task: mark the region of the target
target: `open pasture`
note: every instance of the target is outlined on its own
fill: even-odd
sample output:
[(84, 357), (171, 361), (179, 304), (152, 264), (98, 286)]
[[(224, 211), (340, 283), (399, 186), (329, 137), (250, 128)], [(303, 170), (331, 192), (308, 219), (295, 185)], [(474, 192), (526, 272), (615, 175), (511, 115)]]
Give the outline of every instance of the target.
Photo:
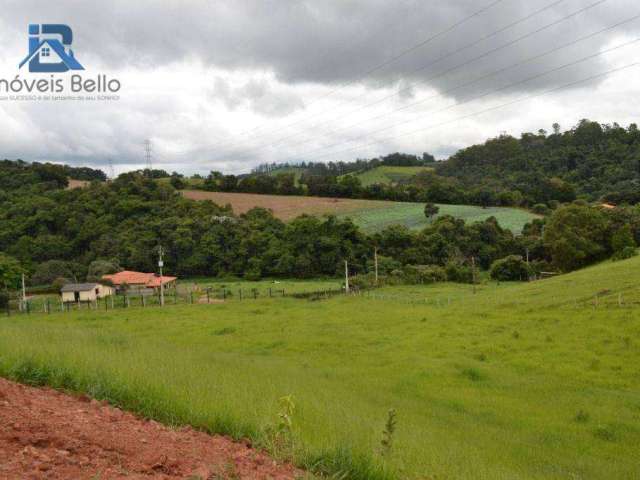
[[(278, 398), (291, 394), (296, 407), (292, 416), (296, 463), (317, 470), (348, 473), (347, 478), (546, 479), (550, 478), (637, 479), (640, 436), (640, 289), (640, 258), (622, 262), (608, 263), (563, 276), (528, 284), (484, 284), (474, 295), (470, 286), (449, 284), (420, 287), (398, 287), (379, 289), (367, 295), (313, 301), (277, 298), (218, 304), (107, 311), (84, 311), (48, 315), (14, 316), (0, 321), (0, 374), (24, 381), (83, 391), (170, 424), (189, 423), (204, 429), (263, 442), (280, 409)], [(382, 432), (390, 409), (395, 409), (397, 421), (390, 450), (381, 447)]]

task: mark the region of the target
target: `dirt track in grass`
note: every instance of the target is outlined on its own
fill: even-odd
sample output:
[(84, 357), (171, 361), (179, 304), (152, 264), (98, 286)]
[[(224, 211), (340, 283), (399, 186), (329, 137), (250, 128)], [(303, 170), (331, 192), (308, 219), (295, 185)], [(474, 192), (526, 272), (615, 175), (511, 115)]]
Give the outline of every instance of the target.
[(300, 473), (289, 465), (278, 464), (266, 455), (251, 448), (248, 444), (235, 442), (228, 438), (208, 435), (189, 428), (174, 430), (152, 421), (144, 420), (103, 403), (84, 397), (74, 397), (51, 389), (28, 387), (0, 378), (0, 479), (132, 479), (154, 478), (171, 479), (183, 478), (198, 479), (295, 479)]

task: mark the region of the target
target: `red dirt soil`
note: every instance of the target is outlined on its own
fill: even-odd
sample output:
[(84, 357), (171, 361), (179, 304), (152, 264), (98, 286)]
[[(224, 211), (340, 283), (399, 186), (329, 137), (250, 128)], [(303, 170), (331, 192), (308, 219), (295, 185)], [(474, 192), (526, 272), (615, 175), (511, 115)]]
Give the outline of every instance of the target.
[(261, 452), (251, 449), (249, 445), (235, 442), (225, 437), (208, 435), (189, 428), (174, 430), (152, 421), (147, 421), (108, 405), (85, 397), (73, 397), (51, 389), (27, 387), (0, 378), (0, 479), (141, 479), (156, 478), (169, 479), (184, 478), (208, 480), (215, 479), (262, 479), (287, 480), (299, 477), (301, 472), (288, 465), (278, 464)]
[(230, 203), (235, 214), (242, 214), (257, 206), (272, 210), (274, 215), (285, 222), (303, 214), (316, 215), (333, 214), (337, 215), (351, 213), (363, 210), (386, 208), (395, 203), (387, 201), (336, 198), (296, 196), (288, 196), (242, 193), (210, 192), (195, 190), (184, 190), (180, 192), (184, 197), (194, 200), (210, 200), (222, 206)]

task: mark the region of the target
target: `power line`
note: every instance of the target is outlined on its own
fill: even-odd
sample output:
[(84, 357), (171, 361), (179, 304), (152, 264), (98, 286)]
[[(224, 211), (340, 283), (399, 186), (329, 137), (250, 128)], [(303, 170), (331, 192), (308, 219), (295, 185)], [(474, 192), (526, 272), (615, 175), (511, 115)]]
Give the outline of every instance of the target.
[[(417, 129), (413, 131), (376, 140), (372, 142), (336, 152), (329, 152), (314, 158), (321, 158), (330, 155), (338, 155), (352, 151), (358, 148), (362, 148), (366, 147), (397, 138), (415, 134), (421, 132), (453, 123), (462, 120), (474, 117), (492, 111), (546, 95), (568, 88), (616, 73), (636, 66), (640, 66), (640, 62), (635, 62), (594, 75), (553, 88), (537, 94), (530, 95), (492, 107), (446, 121)], [(640, 41), (640, 39), (637, 39), (630, 43), (634, 43)]]
[[(306, 108), (354, 84), (361, 79), (385, 67), (394, 63), (398, 60), (416, 51), (440, 37), (449, 33), (465, 23), (477, 17), (490, 9), (496, 5), (507, 0), (494, 0), (494, 1), (455, 23), (422, 41), (402, 51), (398, 54), (393, 56), (385, 61), (361, 73), (357, 74), (357, 79), (346, 82), (313, 100), (313, 101), (306, 105)], [(269, 125), (265, 123), (244, 133), (246, 134), (253, 133), (258, 129)], [(217, 144), (211, 147), (216, 147), (221, 145)], [(288, 125), (281, 127), (285, 129)]]
[[(458, 54), (506, 31), (528, 20), (541, 13), (550, 9), (568, 0), (557, 0), (552, 3), (525, 16), (501, 28), (475, 40), (446, 54), (432, 60), (418, 68), (407, 73), (407, 76), (414, 75), (446, 59)], [(375, 102), (357, 108), (345, 114), (349, 115), (354, 112), (380, 103), (385, 100), (392, 98), (405, 91), (408, 91), (413, 87), (410, 85), (402, 89)], [(311, 119), (329, 112), (335, 108), (327, 109), (290, 124), (287, 126), (293, 126), (305, 120)], [(356, 97), (342, 102), (337, 107), (347, 103), (351, 103), (369, 94), (365, 92)], [(460, 67), (464, 66), (476, 60), (481, 57), (475, 57), (475, 58), (461, 64)], [(330, 122), (330, 121), (314, 125), (308, 128), (315, 128), (319, 125), (323, 125)], [(432, 78), (428, 78), (414, 83), (424, 83)], [(278, 143), (292, 137), (290, 136), (278, 141)], [(379, 82), (380, 86), (384, 82)], [(271, 134), (276, 132), (267, 132)]]
[[(429, 100), (441, 97), (441, 96), (475, 84), (509, 70), (526, 64), (570, 47), (613, 29), (636, 20), (640, 17), (640, 13), (630, 18), (599, 30), (569, 42), (561, 46), (553, 48), (544, 52), (481, 76), (475, 79), (452, 88), (441, 91), (434, 95), (421, 99), (388, 112), (362, 121), (358, 121), (323, 134), (322, 136), (332, 135), (342, 130), (356, 126), (376, 120), (424, 103)], [(292, 147), (301, 145), (317, 139), (317, 136), (288, 146)]]
[[(562, 23), (609, 0), (598, 0), (563, 17), (516, 38), (491, 49), (473, 58), (460, 63), (443, 71), (433, 75), (421, 81), (415, 82), (415, 84), (424, 83), (442, 77), (453, 72), (504, 49)], [(560, 3), (565, 0), (559, 0), (544, 8), (495, 32), (488, 35), (483, 38), (489, 38), (529, 18), (533, 15), (537, 14)], [(413, 73), (420, 71), (435, 63), (439, 62), (446, 58), (470, 47), (478, 43), (477, 41), (472, 44), (469, 44), (451, 53), (440, 57), (427, 65), (416, 70)], [(383, 102), (388, 99), (396, 96), (396, 92), (381, 99), (355, 109), (342, 115), (348, 115)], [(263, 148), (269, 145), (273, 146), (277, 145), (283, 141), (296, 136), (298, 134), (294, 134), (274, 143), (265, 144), (253, 147), (251, 149)], [(310, 128), (315, 128), (330, 122), (323, 122)], [(306, 142), (314, 140), (313, 137)], [(412, 87), (408, 87), (404, 90), (408, 90)]]

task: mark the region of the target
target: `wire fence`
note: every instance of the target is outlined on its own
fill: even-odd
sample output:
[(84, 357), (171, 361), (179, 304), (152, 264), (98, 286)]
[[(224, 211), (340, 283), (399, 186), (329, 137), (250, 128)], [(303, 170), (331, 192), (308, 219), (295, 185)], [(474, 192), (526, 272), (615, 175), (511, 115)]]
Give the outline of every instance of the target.
[[(117, 309), (140, 308), (159, 306), (163, 304), (160, 293), (145, 294), (137, 293), (123, 293), (87, 300), (64, 301), (60, 296), (52, 295), (45, 295), (28, 297), (24, 300), (16, 298), (11, 299), (4, 309), (4, 313), (8, 316), (14, 315), (43, 313), (48, 314), (62, 312), (98, 310), (108, 311)], [(344, 293), (344, 290), (332, 289), (287, 292), (284, 288), (219, 288), (207, 287), (207, 288), (182, 291), (175, 289), (164, 294), (164, 305), (190, 305), (213, 304), (228, 302), (238, 302), (269, 298), (292, 298), (313, 300), (327, 298)]]
[[(559, 285), (554, 295), (533, 290), (520, 292), (516, 295), (506, 293), (503, 289), (481, 290), (474, 294), (470, 285), (468, 291), (457, 290), (447, 291), (427, 291), (420, 289), (405, 291), (372, 288), (368, 289), (352, 289), (348, 295), (374, 302), (391, 302), (401, 304), (445, 308), (472, 307), (478, 309), (496, 309), (511, 308), (536, 309), (547, 307), (570, 309), (585, 309), (636, 308), (640, 306), (640, 288), (628, 287), (614, 291), (603, 289), (592, 294), (572, 295)], [(207, 287), (185, 290), (174, 289), (164, 294), (164, 305), (197, 305), (249, 301), (268, 298), (275, 299), (292, 298), (313, 301), (326, 300), (346, 293), (343, 288), (331, 288), (288, 292), (283, 288), (223, 288)], [(140, 308), (160, 306), (162, 302), (159, 293), (147, 294), (127, 292), (88, 301), (63, 302), (60, 296), (33, 296), (24, 301), (13, 298), (3, 310), (8, 317), (12, 315), (97, 310), (108, 311), (117, 309)], [(539, 282), (533, 282), (529, 285), (534, 285)]]

